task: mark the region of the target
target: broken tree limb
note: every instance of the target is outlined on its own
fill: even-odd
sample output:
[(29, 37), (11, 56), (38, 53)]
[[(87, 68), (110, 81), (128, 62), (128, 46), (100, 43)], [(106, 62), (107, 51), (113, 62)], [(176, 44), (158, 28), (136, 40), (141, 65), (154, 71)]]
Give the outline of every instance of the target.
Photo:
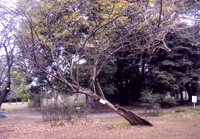
[(107, 106), (107, 107), (115, 112), (124, 118), (132, 125), (139, 125), (150, 126), (154, 126), (151, 123), (141, 118), (129, 110), (126, 109), (118, 105), (115, 105), (115, 106), (111, 103), (105, 99), (100, 99), (99, 102)]
[(118, 111), (121, 111), (120, 114), (122, 116), (128, 121), (129, 121), (131, 125), (142, 125), (149, 126), (153, 126), (151, 123), (141, 118), (129, 110), (126, 109), (118, 105), (114, 106), (116, 107)]

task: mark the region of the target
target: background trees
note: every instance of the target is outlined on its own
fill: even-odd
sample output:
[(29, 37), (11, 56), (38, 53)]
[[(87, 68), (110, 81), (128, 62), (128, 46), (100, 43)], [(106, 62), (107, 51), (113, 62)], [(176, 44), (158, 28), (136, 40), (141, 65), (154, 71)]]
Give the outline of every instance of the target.
[[(168, 45), (171, 50), (169, 53), (163, 52), (165, 51), (160, 51), (156, 54), (153, 57), (149, 64), (151, 76), (154, 76), (154, 78), (150, 77), (153, 79), (151, 88), (155, 91), (153, 92), (162, 93), (160, 92), (166, 93), (167, 91), (173, 93), (170, 95), (176, 95), (180, 94), (181, 96), (181, 101), (183, 101), (183, 90), (187, 90), (185, 87), (190, 83), (194, 81), (195, 80), (199, 80), (199, 61), (198, 63), (199, 55), (199, 48), (196, 46), (191, 45), (190, 41), (188, 38), (187, 34), (181, 34), (177, 33), (179, 34), (169, 34), (166, 39), (168, 41), (166, 41)], [(191, 95), (190, 91), (188, 92), (189, 96), (189, 100), (191, 101)]]

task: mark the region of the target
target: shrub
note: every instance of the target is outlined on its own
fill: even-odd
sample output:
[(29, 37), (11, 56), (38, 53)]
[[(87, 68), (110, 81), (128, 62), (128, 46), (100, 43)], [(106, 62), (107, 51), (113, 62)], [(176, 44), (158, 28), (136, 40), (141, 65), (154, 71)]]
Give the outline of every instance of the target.
[(161, 107), (168, 108), (166, 107), (171, 107), (177, 105), (177, 101), (175, 99), (171, 98), (166, 98), (163, 94), (160, 98), (160, 101)]
[(81, 105), (75, 104), (77, 105), (71, 104), (60, 104), (56, 105), (54, 104), (51, 104), (41, 107), (41, 110), (40, 110), (43, 117), (43, 120), (46, 121), (53, 121), (62, 120), (66, 120), (70, 121), (75, 118), (86, 118), (86, 117), (88, 113), (88, 109), (89, 109), (87, 105), (79, 104)]
[(176, 108), (175, 113), (199, 113), (200, 111), (200, 109), (196, 108), (197, 109), (191, 108), (189, 109), (177, 109)]
[(57, 125), (62, 126), (66, 125), (62, 122), (61, 122)]
[(7, 118), (5, 115), (1, 114), (0, 116), (0, 120), (1, 119)]
[(54, 127), (63, 126), (66, 125), (62, 122), (58, 123), (58, 124), (55, 122), (54, 121), (51, 125), (51, 127)]
[(186, 112), (188, 110), (182, 109), (179, 109), (175, 110), (175, 113)]
[(121, 122), (123, 123), (112, 124), (107, 126), (108, 129), (113, 129), (117, 127), (130, 127), (132, 125), (128, 122)]
[(160, 107), (160, 102), (159, 104), (160, 99), (160, 95), (158, 94), (154, 94), (150, 91), (149, 90), (145, 90), (141, 93), (141, 97), (140, 99), (142, 103), (141, 104), (141, 105), (145, 110), (144, 114), (146, 115), (150, 115), (155, 116), (159, 115), (162, 111)]
[(27, 100), (30, 98), (30, 94), (22, 94), (22, 96), (21, 96), (23, 99), (22, 98), (23, 102), (29, 101)]

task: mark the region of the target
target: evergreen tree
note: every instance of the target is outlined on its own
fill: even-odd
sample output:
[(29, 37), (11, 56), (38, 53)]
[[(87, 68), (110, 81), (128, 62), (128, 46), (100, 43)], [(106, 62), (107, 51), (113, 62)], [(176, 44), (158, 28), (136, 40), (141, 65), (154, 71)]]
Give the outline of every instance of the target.
[[(149, 64), (149, 71), (151, 74), (151, 78), (153, 78), (153, 83), (152, 81), (151, 88), (152, 88), (154, 92), (161, 93), (165, 93), (169, 91), (173, 94), (171, 95), (180, 94), (181, 96), (181, 101), (183, 101), (183, 98), (182, 91), (191, 89), (191, 84), (195, 83), (196, 87), (193, 86), (192, 89), (197, 88), (197, 82), (199, 81), (200, 65), (199, 61), (200, 57), (200, 49), (196, 46), (191, 45), (191, 43), (188, 36), (184, 34), (177, 33), (175, 34), (169, 34), (167, 37), (167, 43), (171, 51), (167, 52), (159, 50), (159, 52), (155, 55), (153, 57), (150, 63)], [(190, 100), (191, 98), (191, 91), (188, 91), (189, 97)]]

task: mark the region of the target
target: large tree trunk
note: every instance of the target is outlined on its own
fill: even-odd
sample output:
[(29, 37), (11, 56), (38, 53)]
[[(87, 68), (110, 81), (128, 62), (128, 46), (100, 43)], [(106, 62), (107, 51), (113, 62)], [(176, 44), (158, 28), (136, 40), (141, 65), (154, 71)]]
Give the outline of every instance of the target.
[(11, 82), (7, 83), (7, 84), (2, 91), (0, 97), (0, 110), (2, 105), (2, 104), (9, 91), (10, 83)]
[(98, 101), (103, 104), (107, 106), (107, 107), (115, 112), (124, 118), (129, 122), (130, 122), (131, 125), (139, 125), (152, 126), (152, 124), (136, 115), (132, 112), (131, 111), (124, 108), (118, 105), (115, 105), (115, 106), (108, 101), (104, 98), (99, 97), (99, 96), (91, 91), (92, 90), (87, 89), (81, 90), (81, 88), (78, 92), (86, 95), (91, 97), (96, 101)]
[(112, 109), (112, 110), (120, 115), (124, 118), (132, 125), (140, 125), (151, 126), (153, 125), (149, 122), (141, 118), (129, 110), (126, 109), (118, 105), (115, 105), (115, 106), (106, 100), (105, 99), (105, 104), (108, 108)]
[(2, 104), (5, 98), (10, 90), (11, 80), (11, 73), (10, 75), (11, 68), (13, 64), (13, 53), (14, 47), (11, 49), (9, 53), (8, 52), (7, 47), (4, 46), (6, 53), (7, 67), (7, 73), (6, 77), (7, 79), (4, 87), (1, 93), (0, 98), (0, 110), (2, 105)]

